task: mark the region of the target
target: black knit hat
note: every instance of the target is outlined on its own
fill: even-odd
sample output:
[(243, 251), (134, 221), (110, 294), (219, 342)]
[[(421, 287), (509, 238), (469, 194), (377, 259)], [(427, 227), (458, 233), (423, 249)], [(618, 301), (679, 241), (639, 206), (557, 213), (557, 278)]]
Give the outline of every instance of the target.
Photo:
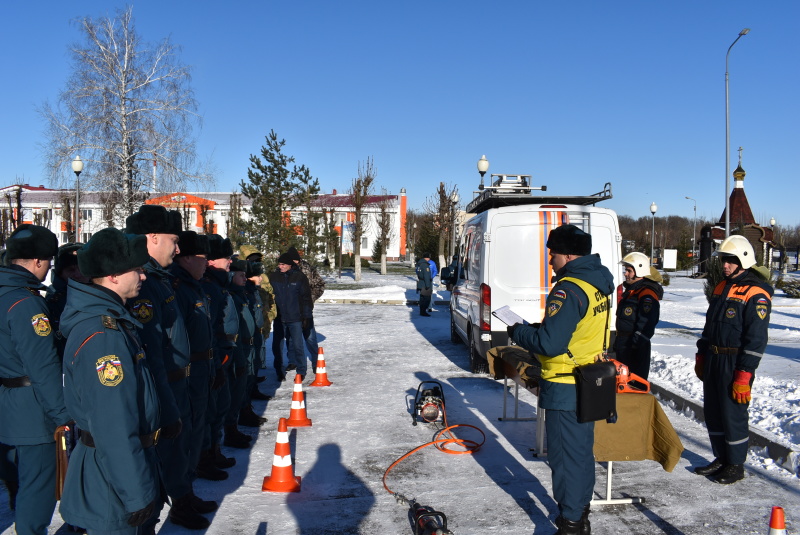
[(96, 278), (123, 273), (132, 269), (143, 266), (150, 258), (147, 248), (147, 239), (144, 235), (126, 234), (112, 226), (99, 231), (92, 236), (88, 243), (78, 250), (77, 255), (78, 266), (82, 274), (89, 278)]
[(247, 265), (246, 276), (249, 278), (264, 274), (264, 268), (262, 262), (247, 261)]
[(286, 253), (288, 256), (289, 254), (293, 261), (294, 260), (300, 261), (302, 259), (301, 258), (298, 251), (295, 247), (291, 246), (287, 251)]
[(217, 234), (208, 235), (209, 247), (208, 260), (214, 260), (229, 257), (233, 255), (233, 248), (229, 238), (223, 238)]
[(210, 251), (208, 236), (204, 235), (201, 235), (194, 231), (182, 231), (179, 235), (179, 249), (180, 251), (177, 256), (200, 255), (204, 254), (208, 255)]
[(48, 229), (39, 225), (25, 224), (21, 224), (17, 228), (6, 241), (6, 261), (17, 259), (48, 259), (52, 258), (57, 254), (58, 248), (58, 241), (56, 235)]
[(155, 233), (179, 235), (182, 230), (182, 221), (180, 212), (174, 210), (169, 211), (164, 207), (160, 205), (146, 205), (141, 206), (137, 212), (127, 217), (125, 232), (132, 234), (146, 234)]
[(247, 255), (246, 260), (256, 262), (261, 262), (263, 258), (263, 253), (257, 251)]
[(59, 247), (54, 262), (54, 272), (56, 276), (61, 276), (65, 269), (72, 266), (77, 265), (77, 251), (85, 244), (81, 243), (68, 243)]
[(280, 255), (277, 261), (280, 264), (286, 264), (292, 266), (294, 265), (294, 258), (288, 252), (281, 255)]
[(231, 262), (230, 269), (231, 272), (238, 271), (246, 273), (247, 269), (247, 261), (240, 259), (236, 259)]
[(565, 255), (585, 256), (591, 254), (592, 242), (591, 235), (573, 225), (562, 225), (552, 230), (549, 235), (546, 245), (552, 252)]

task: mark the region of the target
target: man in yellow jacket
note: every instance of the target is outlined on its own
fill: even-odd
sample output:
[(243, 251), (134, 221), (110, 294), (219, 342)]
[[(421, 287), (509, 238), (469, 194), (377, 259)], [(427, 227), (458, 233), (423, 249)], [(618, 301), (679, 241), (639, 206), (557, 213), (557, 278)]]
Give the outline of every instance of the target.
[(591, 253), (592, 237), (574, 225), (563, 225), (551, 231), (546, 244), (555, 275), (553, 279), (554, 285), (547, 299), (545, 316), (539, 326), (516, 324), (508, 328), (510, 337), (518, 344), (536, 356), (542, 363), (539, 400), (540, 407), (547, 411), (546, 424), (549, 463), (551, 468), (554, 499), (558, 503), (559, 513), (556, 523), (560, 535), (590, 535), (589, 508), (595, 481), (593, 446), (594, 440), (594, 422), (580, 423), (577, 418), (577, 394), (574, 372), (575, 367), (593, 362), (603, 350), (609, 316), (607, 310), (609, 296), (614, 290), (613, 277), (609, 270), (601, 264), (599, 255)]

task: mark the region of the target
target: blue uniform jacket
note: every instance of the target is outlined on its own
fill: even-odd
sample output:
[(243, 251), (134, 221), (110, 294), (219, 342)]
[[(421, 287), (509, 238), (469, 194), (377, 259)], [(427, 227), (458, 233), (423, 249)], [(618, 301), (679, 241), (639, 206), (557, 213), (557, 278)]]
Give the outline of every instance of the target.
[(636, 348), (642, 338), (651, 339), (660, 316), (660, 301), (663, 296), (663, 289), (659, 283), (646, 279), (642, 279), (629, 285), (624, 282), (624, 291), (617, 306), (616, 321), (617, 337), (615, 343), (615, 348), (618, 353), (622, 353), (625, 349)]
[(228, 338), (232, 335), (237, 335), (239, 330), (238, 319), (233, 302), (228, 290), (228, 271), (208, 268), (203, 279), (201, 279), (201, 285), (206, 294), (210, 304), (211, 317), (213, 329), (213, 343), (216, 369), (229, 366), (236, 347), (236, 342)]
[(65, 401), (79, 428), (90, 432), (95, 444), (94, 448), (78, 443), (70, 458), (60, 510), (63, 519), (68, 523), (98, 530), (118, 530), (126, 527), (129, 514), (145, 507), (160, 494), (156, 448), (143, 448), (140, 437), (152, 433), (160, 427), (160, 404), (155, 382), (136, 330), (141, 325), (130, 314), (117, 295), (99, 286), (70, 281), (67, 305), (62, 316), (62, 331), (68, 336), (63, 367)]
[(281, 321), (285, 323), (299, 322), (304, 319), (311, 318), (313, 313), (313, 306), (308, 279), (300, 270), (293, 267), (285, 273), (275, 271), (269, 274), (269, 280), (273, 288), (275, 299), (279, 312)]
[(66, 340), (60, 332), (60, 318), (66, 303), (67, 289), (67, 281), (54, 275), (52, 277), (52, 284), (47, 289), (45, 299), (48, 306), (50, 323), (53, 330), (54, 339), (59, 358), (63, 358), (64, 347)]
[[(209, 301), (199, 281), (195, 280), (189, 273), (177, 264), (173, 264), (171, 270), (176, 279), (174, 285), (179, 312), (183, 318), (189, 340), (191, 353), (205, 352), (212, 348), (212, 338), (213, 334), (211, 314)], [(192, 363), (192, 370), (196, 364)]]
[(239, 335), (237, 341), (238, 352), (236, 364), (237, 367), (247, 367), (248, 373), (252, 373), (253, 357), (253, 348), (255, 329), (255, 321), (249, 307), (244, 286), (237, 286), (231, 283), (230, 290), (239, 318)]
[(167, 377), (173, 371), (184, 368), (190, 364), (189, 342), (183, 319), (177, 308), (174, 291), (172, 286), (173, 276), (159, 265), (155, 259), (151, 258), (144, 267), (147, 278), (143, 283), (139, 295), (126, 303), (131, 313), (141, 324), (140, 336), (148, 355), (151, 369), (157, 382), (162, 401), (162, 425), (173, 424), (181, 415), (186, 415), (190, 410), (186, 393), (188, 386), (186, 378), (170, 383)]
[[(531, 353), (548, 356), (564, 355), (579, 321), (584, 317), (588, 309), (588, 299), (584, 291), (572, 282), (564, 281), (552, 290), (548, 296), (546, 309), (550, 308), (552, 299), (560, 302), (558, 313), (547, 317), (539, 327), (520, 325), (514, 331), (513, 339)], [(574, 259), (566, 264), (553, 278), (553, 284), (566, 277), (573, 277), (584, 281), (592, 285), (605, 295), (611, 294), (614, 290), (613, 277), (609, 270), (601, 264), (599, 255), (593, 254)], [(546, 409), (576, 410), (576, 388), (574, 384), (541, 381), (541, 406)]]
[(31, 272), (18, 266), (0, 267), (0, 369), (0, 378), (16, 378), (26, 376), (30, 379), (31, 386), (15, 388), (0, 386), (0, 442), (10, 445), (34, 445), (54, 442), (53, 434), (56, 427), (65, 424), (71, 419), (65, 407), (62, 389), (61, 365), (54, 343), (54, 332), (49, 320), (49, 312), (46, 302), (38, 292), (46, 288)]
[(714, 290), (711, 298), (701, 339), (697, 343), (698, 351), (706, 355), (712, 352), (711, 345), (723, 348), (735, 348), (739, 350), (736, 359), (736, 369), (754, 373), (759, 365), (768, 341), (768, 331), (771, 309), (771, 299), (774, 291), (772, 287), (754, 274), (748, 271), (738, 277), (721, 281)]
[(417, 285), (417, 289), (422, 290), (432, 289), (432, 283), (433, 275), (430, 266), (430, 262), (422, 258), (417, 263), (415, 267), (418, 280)]

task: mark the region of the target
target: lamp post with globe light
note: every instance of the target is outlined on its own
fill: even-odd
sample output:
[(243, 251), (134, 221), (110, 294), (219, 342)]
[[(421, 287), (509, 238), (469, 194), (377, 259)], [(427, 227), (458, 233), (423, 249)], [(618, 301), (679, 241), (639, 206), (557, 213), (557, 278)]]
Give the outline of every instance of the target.
[(84, 165), (79, 155), (71, 162), (72, 169), (76, 176), (76, 196), (75, 205), (74, 242), (76, 243), (80, 241), (80, 186), (79, 177), (83, 169)]
[(480, 173), (481, 179), (479, 187), (479, 191), (484, 189), (484, 175), (488, 170), (489, 166), (489, 162), (484, 154), (477, 163), (478, 172)]
[(726, 152), (725, 183), (725, 237), (727, 238), (730, 234), (730, 127), (729, 104), (729, 74), (728, 67), (730, 51), (739, 39), (751, 30), (748, 28), (743, 28), (730, 46), (727, 51), (726, 55), (725, 78), (725, 102), (726, 124), (726, 144), (725, 148)]
[(450, 197), (452, 209), (452, 223), (451, 246), (451, 256), (455, 255), (456, 245), (457, 218), (458, 212), (458, 208), (459, 196), (457, 191), (453, 191)]
[(652, 228), (651, 251), (651, 263), (655, 264), (654, 256), (654, 252), (655, 232), (654, 227), (655, 215), (657, 211), (657, 206), (655, 202), (650, 205), (650, 209), (652, 216)]

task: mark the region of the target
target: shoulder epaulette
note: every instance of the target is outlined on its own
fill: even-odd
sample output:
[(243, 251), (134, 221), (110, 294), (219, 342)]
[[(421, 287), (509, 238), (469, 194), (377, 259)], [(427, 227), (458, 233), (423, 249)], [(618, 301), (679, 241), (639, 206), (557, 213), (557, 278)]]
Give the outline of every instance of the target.
[(101, 317), (103, 326), (108, 329), (119, 330), (117, 320), (107, 315), (102, 315)]

